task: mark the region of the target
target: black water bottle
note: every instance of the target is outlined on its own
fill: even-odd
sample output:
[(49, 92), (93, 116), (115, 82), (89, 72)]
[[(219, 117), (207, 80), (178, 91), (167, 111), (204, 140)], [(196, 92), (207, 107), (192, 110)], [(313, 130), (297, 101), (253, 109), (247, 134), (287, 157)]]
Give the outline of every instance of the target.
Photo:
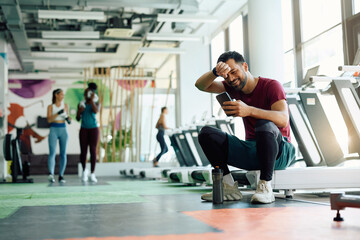
[(213, 188), (213, 203), (215, 204), (219, 204), (223, 203), (223, 174), (222, 169), (219, 168), (219, 166), (217, 166), (212, 170)]

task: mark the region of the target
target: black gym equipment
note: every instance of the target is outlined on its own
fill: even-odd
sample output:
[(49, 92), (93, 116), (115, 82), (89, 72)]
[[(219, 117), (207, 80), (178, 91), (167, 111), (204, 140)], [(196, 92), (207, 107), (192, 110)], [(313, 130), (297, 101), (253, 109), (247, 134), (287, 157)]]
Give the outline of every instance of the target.
[[(19, 128), (14, 126), (16, 129), (16, 138), (14, 139), (12, 134), (6, 134), (4, 140), (3, 149), (5, 160), (10, 161), (12, 161), (11, 168), (11, 170), (12, 182), (0, 182), (1, 183), (33, 183), (33, 179), (28, 179), (27, 177), (29, 176), (30, 172), (30, 163), (26, 161), (22, 162), (20, 150), (20, 137), (22, 133), (22, 131), (26, 128)], [(22, 175), (22, 179), (18, 179), (18, 175)]]
[(176, 155), (178, 161), (181, 167), (184, 166), (186, 166), (186, 163), (180, 149), (180, 146), (179, 146), (177, 141), (175, 135), (170, 135), (172, 136), (169, 136), (171, 142), (171, 146), (172, 146)]
[(191, 177), (196, 180), (201, 182), (205, 182), (206, 180), (203, 175), (203, 170), (196, 170), (191, 172)]
[(183, 132), (179, 133), (175, 133), (173, 134), (175, 142), (176, 142), (181, 154), (182, 154), (183, 158), (184, 161), (186, 166), (198, 166), (198, 164), (189, 145), (188, 146), (187, 140)]
[(337, 211), (336, 218), (335, 216), (333, 220), (336, 221), (341, 221), (345, 220), (341, 217), (340, 213), (340, 210), (342, 210), (346, 208), (347, 207), (360, 208), (360, 196), (348, 195), (343, 194), (345, 193), (331, 193), (330, 197), (331, 209), (331, 210), (335, 210)]
[(198, 166), (206, 166), (210, 164), (210, 163), (204, 153), (200, 144), (198, 140), (198, 131), (195, 129), (190, 129), (186, 130), (183, 130), (183, 134), (184, 134), (187, 140), (188, 145), (195, 159)]

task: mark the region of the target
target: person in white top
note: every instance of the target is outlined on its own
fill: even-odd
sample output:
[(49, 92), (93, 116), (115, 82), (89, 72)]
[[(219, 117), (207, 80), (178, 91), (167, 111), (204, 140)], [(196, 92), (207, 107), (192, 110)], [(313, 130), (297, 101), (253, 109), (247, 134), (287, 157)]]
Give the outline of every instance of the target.
[(47, 112), (47, 119), (50, 124), (50, 132), (48, 138), (49, 148), (49, 152), (48, 165), (49, 173), (48, 180), (51, 182), (55, 182), (54, 176), (56, 151), (57, 140), (59, 140), (60, 149), (59, 178), (60, 183), (65, 183), (64, 174), (66, 168), (67, 160), (66, 152), (68, 139), (68, 134), (65, 122), (66, 120), (70, 125), (71, 119), (68, 115), (69, 110), (68, 105), (63, 102), (64, 97), (64, 93), (61, 89), (57, 89), (53, 91), (52, 98), (52, 104), (48, 105)]

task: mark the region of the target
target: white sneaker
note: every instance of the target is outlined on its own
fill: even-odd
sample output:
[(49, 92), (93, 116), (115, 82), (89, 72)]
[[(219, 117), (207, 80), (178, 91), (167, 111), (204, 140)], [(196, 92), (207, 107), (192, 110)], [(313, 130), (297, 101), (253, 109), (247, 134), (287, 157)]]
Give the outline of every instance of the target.
[(257, 188), (255, 194), (252, 196), (251, 201), (253, 203), (271, 203), (275, 201), (275, 198), (272, 190), (271, 183), (270, 181), (260, 180), (257, 186)]
[(90, 181), (96, 183), (97, 182), (97, 178), (96, 178), (94, 173), (91, 173), (90, 177)]
[(66, 182), (63, 176), (59, 176), (59, 183), (65, 183)]
[[(224, 195), (223, 200), (226, 201), (237, 201), (242, 199), (242, 195), (239, 189), (238, 188), (238, 183), (236, 180), (233, 186), (231, 186), (223, 182), (223, 189)], [(213, 200), (213, 196), (211, 191), (210, 193), (206, 193), (201, 196), (201, 199), (207, 201), (212, 202)]]
[(89, 170), (85, 169), (82, 174), (82, 180), (83, 182), (87, 182), (88, 180), (88, 171)]
[(50, 174), (49, 173), (48, 180), (49, 182), (54, 183), (55, 181), (54, 175)]

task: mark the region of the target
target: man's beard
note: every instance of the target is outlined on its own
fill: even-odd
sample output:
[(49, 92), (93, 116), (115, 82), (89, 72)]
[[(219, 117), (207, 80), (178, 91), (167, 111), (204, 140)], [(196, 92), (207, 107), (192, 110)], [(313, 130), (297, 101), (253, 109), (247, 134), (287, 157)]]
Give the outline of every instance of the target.
[(247, 82), (247, 76), (245, 72), (243, 70), (243, 74), (244, 72), (245, 77), (244, 81), (240, 81), (240, 84), (237, 86), (230, 86), (232, 87), (236, 90), (240, 90), (241, 91), (245, 86)]

